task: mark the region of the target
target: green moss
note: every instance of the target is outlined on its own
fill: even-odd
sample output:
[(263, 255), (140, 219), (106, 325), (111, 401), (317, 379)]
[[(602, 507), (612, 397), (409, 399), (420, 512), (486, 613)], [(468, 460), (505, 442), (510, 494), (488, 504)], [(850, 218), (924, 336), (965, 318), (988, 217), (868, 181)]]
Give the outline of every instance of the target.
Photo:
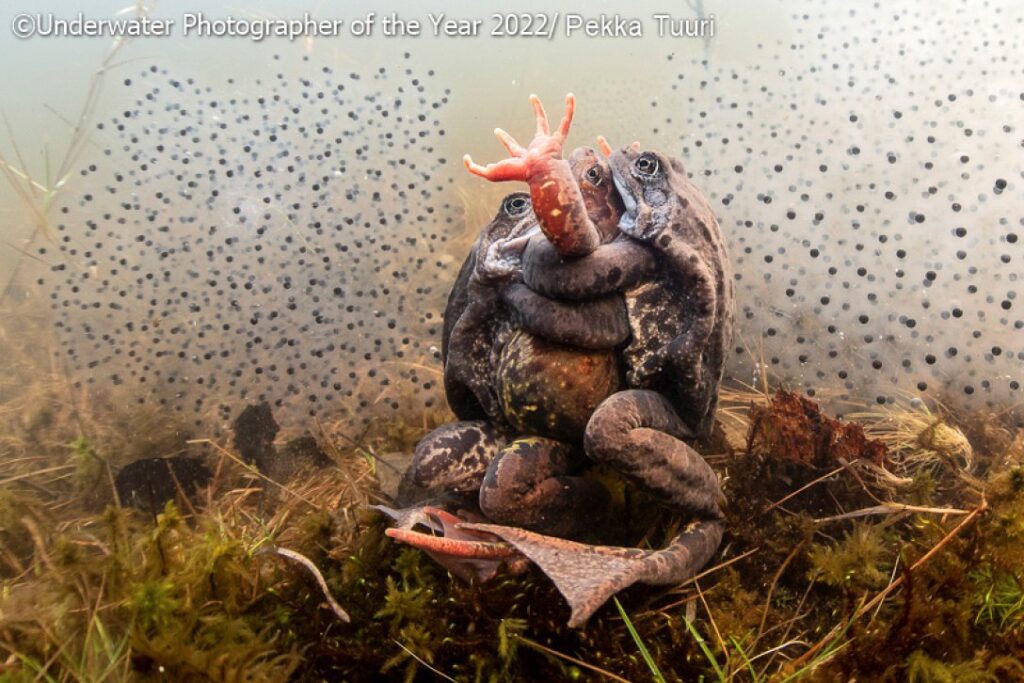
[(393, 577), (387, 577), (386, 581), (387, 589), (384, 598), (384, 606), (374, 614), (374, 618), (391, 620), (389, 628), (394, 635), (409, 622), (423, 621), (428, 615), (428, 608), (434, 597), (432, 590), (421, 588), (411, 588), (406, 585), (400, 587)]
[[(630, 680), (650, 680), (652, 670), (635, 643), (641, 642), (666, 681), (693, 680), (718, 674), (692, 634), (696, 631), (725, 678), (759, 681), (797, 671), (802, 680), (1008, 680), (1024, 675), (1012, 654), (1024, 650), (1024, 470), (1005, 456), (1008, 428), (987, 426), (972, 433), (979, 480), (966, 480), (920, 470), (911, 486), (893, 492), (853, 468), (832, 476), (807, 464), (774, 462), (758, 451), (717, 457), (726, 495), (727, 534), (718, 563), (743, 558), (700, 579), (700, 595), (694, 587), (633, 587), (617, 595), (636, 632), (636, 640), (613, 607), (602, 608), (581, 631), (566, 628), (568, 610), (552, 583), (536, 570), (473, 587), (454, 579), (426, 555), (387, 539), (381, 516), (361, 506), (373, 488), (372, 467), (357, 449), (331, 451), (337, 466), (257, 496), (246, 473), (226, 466), (206, 508), (169, 505), (154, 519), (89, 496), (86, 481), (108, 490), (90, 439), (77, 439), (71, 453), (58, 449), (53, 464), (66, 468), (47, 493), (18, 481), (0, 487), (0, 562), (6, 579), (0, 590), (0, 641), (19, 662), (5, 680), (96, 680), (103, 676), (145, 680), (431, 680), (428, 666), (461, 681), (601, 679), (593, 667)], [(879, 500), (973, 509), (983, 490), (991, 509), (950, 540), (943, 540), (963, 516), (928, 514), (871, 516), (857, 522), (823, 519), (878, 505)], [(663, 542), (679, 520), (643, 503), (646, 497), (618, 481), (618, 498), (632, 536), (653, 547)], [(321, 591), (296, 564), (255, 551), (269, 543), (302, 552), (321, 569), (332, 593), (353, 618), (347, 625), (326, 608)], [(422, 427), (396, 421), (379, 425), (361, 441), (380, 453), (408, 449), (422, 434)], [(902, 582), (866, 613), (853, 615), (894, 581)], [(835, 639), (797, 664), (810, 647), (834, 632)], [(942, 541), (943, 547), (911, 571), (911, 567)], [(121, 437), (107, 433), (102, 452)]]
[(1021, 627), (1024, 623), (1024, 587), (1019, 579), (1012, 573), (984, 564), (972, 571), (970, 576), (974, 584), (974, 601), (977, 611), (974, 622), (978, 624), (986, 623), (998, 631)]
[(141, 628), (145, 631), (158, 630), (167, 626), (173, 614), (182, 607), (182, 602), (174, 597), (175, 591), (174, 585), (167, 579), (160, 580), (144, 580), (136, 586), (128, 602), (128, 607), (134, 614)]
[[(1007, 680), (1000, 675), (1007, 663), (1004, 659), (999, 659), (994, 662), (987, 662), (979, 658), (966, 661), (950, 663), (934, 659), (920, 651), (914, 651), (906, 661), (906, 680), (910, 683), (998, 683)], [(1024, 674), (1024, 668), (1017, 662), (1017, 671)]]
[(68, 444), (70, 464), (73, 464), (76, 483), (80, 486), (87, 487), (96, 485), (99, 481), (104, 472), (104, 463), (96, 453), (88, 440), (84, 437), (80, 436)]
[(810, 578), (847, 591), (862, 591), (880, 588), (888, 578), (887, 564), (892, 564), (883, 531), (880, 527), (864, 524), (855, 524), (842, 540), (832, 545), (817, 545), (811, 548), (808, 559), (811, 565)]

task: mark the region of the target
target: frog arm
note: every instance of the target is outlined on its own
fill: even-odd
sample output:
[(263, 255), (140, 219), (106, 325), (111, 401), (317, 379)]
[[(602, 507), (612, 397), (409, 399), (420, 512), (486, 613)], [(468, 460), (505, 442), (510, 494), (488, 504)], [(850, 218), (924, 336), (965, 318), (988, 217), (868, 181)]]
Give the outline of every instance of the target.
[[(647, 355), (641, 365), (631, 370), (632, 385), (662, 387), (677, 411), (692, 426), (695, 438), (706, 438), (712, 428), (721, 374), (721, 362), (724, 328), (720, 304), (720, 280), (700, 251), (682, 239), (663, 234), (652, 243), (659, 248), (679, 282), (685, 296), (678, 311), (665, 311), (645, 324), (661, 325), (666, 316), (679, 319), (678, 331)], [(636, 322), (642, 319), (634, 316)], [(653, 334), (639, 334), (643, 337)]]
[(575, 347), (598, 350), (614, 348), (628, 339), (630, 332), (625, 305), (621, 295), (612, 295), (584, 302), (564, 302), (538, 294), (525, 285), (517, 283), (506, 288), (502, 293), (503, 300), (513, 309), (520, 324), (528, 331), (549, 341)]
[(469, 283), (477, 264), (476, 254), (482, 238), (478, 238), (474, 243), (461, 267), (448, 298), (443, 317), (442, 342), (442, 364), (447, 361), (448, 351), (453, 329), (467, 307), (469, 298)]
[(462, 420), (471, 420), (487, 418), (495, 419), (500, 416), (500, 408), (490, 375), (490, 357), (494, 341), (490, 328), (499, 303), (496, 292), (481, 290), (476, 299), (467, 304), (462, 314), (452, 327), (443, 373), (445, 392), (450, 408)]
[(601, 245), (589, 255), (565, 261), (548, 240), (536, 237), (530, 240), (523, 254), (523, 281), (534, 291), (547, 297), (574, 301), (594, 298), (614, 292), (627, 290), (653, 273), (657, 264), (653, 250), (645, 244), (623, 235), (611, 243)]

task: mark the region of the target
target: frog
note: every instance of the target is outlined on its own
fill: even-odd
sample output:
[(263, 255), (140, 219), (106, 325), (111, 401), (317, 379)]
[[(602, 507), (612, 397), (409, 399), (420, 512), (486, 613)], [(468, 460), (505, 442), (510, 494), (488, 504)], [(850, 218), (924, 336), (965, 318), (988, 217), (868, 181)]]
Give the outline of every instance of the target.
[[(436, 474), (427, 463), (445, 462), (464, 473), (462, 493), (476, 492), (485, 521), (446, 522), (442, 538), (399, 525), (387, 535), (433, 553), (468, 558), (527, 558), (549, 576), (570, 604), (569, 626), (581, 626), (611, 595), (636, 582), (661, 585), (678, 583), (701, 569), (716, 552), (724, 532), (718, 477), (691, 444), (708, 435), (714, 416), (724, 356), (732, 325), (732, 282), (725, 245), (714, 214), (677, 159), (633, 145), (614, 151), (600, 140), (603, 158), (587, 147), (561, 158), (576, 105), (570, 94), (560, 127), (552, 134), (539, 98), (532, 97), (537, 134), (526, 148), (498, 128), (495, 132), (512, 157), (484, 167), (464, 159), (468, 171), (491, 181), (526, 181), (536, 226), (515, 235), (516, 265), (508, 282), (490, 291), (513, 323), (489, 341), (491, 355), (482, 375), (497, 401), (468, 401), (472, 409), (453, 404), (456, 414), (482, 418), (472, 438), (459, 431), (441, 431), (442, 444), (430, 434), (417, 448), (411, 475)], [(594, 463), (613, 469), (659, 502), (694, 519), (661, 550), (614, 547), (572, 540), (584, 528), (600, 527), (601, 513), (608, 509), (608, 493), (600, 483), (577, 474)], [(589, 349), (567, 338), (574, 312), (597, 301), (622, 302), (629, 335), (606, 348)], [(471, 304), (457, 284), (448, 303), (459, 326)], [(447, 366), (459, 367), (463, 355), (452, 357), (450, 344)]]
[[(438, 428), (418, 443), (400, 498), (409, 499), (409, 491), (445, 489), (448, 493), (472, 495), (498, 451), (505, 447), (514, 433), (578, 442), (592, 409), (620, 383), (618, 366), (613, 350), (630, 336), (624, 300), (611, 286), (584, 301), (567, 302), (538, 293), (525, 286), (520, 268), (524, 254), (538, 238), (547, 244), (532, 205), (520, 192), (505, 197), (497, 213), (475, 241), (450, 293), (442, 332), (442, 358), (446, 396), (459, 421)], [(606, 166), (593, 149), (581, 148), (573, 152), (563, 170), (572, 174), (587, 209), (579, 219), (596, 219), (585, 227), (606, 238), (616, 233), (615, 226), (622, 209)], [(556, 462), (555, 470), (564, 470), (580, 458), (569, 458), (564, 447), (535, 439), (517, 444), (537, 463), (539, 472)], [(593, 289), (594, 270), (622, 270), (626, 267), (613, 256), (602, 258), (595, 253), (588, 271), (567, 269), (562, 273), (563, 289)], [(530, 374), (530, 358), (542, 358), (541, 371)], [(485, 496), (482, 507), (508, 520)], [(547, 126), (541, 104), (537, 101), (539, 126)], [(640, 272), (621, 276), (623, 280), (638, 279)], [(540, 416), (552, 424), (538, 424), (530, 419)], [(517, 400), (520, 393), (530, 394), (531, 402)], [(502, 130), (498, 138), (511, 139)], [(533, 509), (509, 504), (512, 509)]]
[[(620, 296), (568, 303), (537, 295), (523, 285), (519, 264), (531, 236), (541, 233), (526, 194), (514, 192), (502, 200), (499, 210), (474, 243), (448, 299), (442, 334), (445, 389), (449, 404), (460, 420), (438, 427), (418, 443), (398, 496), (405, 501), (420, 492), (443, 490), (451, 503), (470, 509), (475, 503), (492, 518), (561, 534), (572, 534), (575, 519), (601, 513), (608, 497), (598, 483), (571, 476), (586, 463), (579, 448), (568, 445), (578, 440), (594, 407), (621, 383), (614, 349), (629, 335), (624, 302)], [(557, 473), (563, 487), (585, 489), (585, 494), (567, 496), (558, 491), (539, 490), (533, 505), (510, 504), (510, 488), (530, 487), (529, 478), (548, 479), (542, 473)], [(516, 469), (512, 486), (483, 487), (489, 466), (508, 455), (507, 465), (529, 463)], [(568, 510), (555, 507), (570, 499), (586, 504), (586, 509)], [(531, 397), (530, 410), (523, 410), (522, 392)], [(499, 480), (509, 481), (509, 467), (504, 467)], [(532, 421), (539, 415), (545, 423)]]

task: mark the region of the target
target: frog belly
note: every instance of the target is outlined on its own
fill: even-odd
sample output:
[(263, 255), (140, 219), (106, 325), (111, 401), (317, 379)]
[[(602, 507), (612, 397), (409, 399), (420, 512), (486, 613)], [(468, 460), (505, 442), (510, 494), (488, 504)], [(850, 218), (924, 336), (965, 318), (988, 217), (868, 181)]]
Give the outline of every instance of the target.
[(502, 410), (509, 423), (522, 433), (553, 438), (569, 442), (580, 442), (585, 426), (595, 408), (606, 398), (623, 387), (622, 372), (618, 355), (614, 350), (584, 350), (551, 343), (521, 330), (516, 332), (503, 349), (498, 363), (496, 375), (498, 394)]

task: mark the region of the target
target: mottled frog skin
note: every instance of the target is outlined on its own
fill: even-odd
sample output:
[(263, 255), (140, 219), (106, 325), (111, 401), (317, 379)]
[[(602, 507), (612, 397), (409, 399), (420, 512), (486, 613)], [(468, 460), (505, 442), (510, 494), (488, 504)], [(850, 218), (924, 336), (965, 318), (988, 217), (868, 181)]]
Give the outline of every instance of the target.
[(650, 388), (666, 395), (699, 437), (707, 437), (713, 424), (726, 351), (732, 336), (735, 309), (732, 269), (720, 227), (705, 197), (688, 178), (681, 161), (655, 151), (643, 151), (631, 146), (613, 153), (609, 160), (615, 185), (627, 208), (618, 225), (621, 233), (653, 247), (659, 254), (663, 273), (628, 292), (626, 298), (633, 339), (624, 352), (630, 371), (629, 386)]
[[(538, 133), (526, 148), (502, 131), (495, 131), (513, 157), (483, 168), (466, 159), (468, 170), (491, 180), (519, 180), (528, 183), (532, 215), (509, 229), (501, 212), (483, 232), (451, 295), (445, 323), (445, 377), (452, 408), (463, 421), (437, 429), (420, 442), (408, 477), (420, 486), (473, 496), (477, 483), (479, 509), (492, 524), (458, 524), (459, 538), (440, 539), (399, 528), (388, 534), (436, 553), (479, 558), (480, 540), (463, 541), (464, 534), (483, 534), (536, 563), (552, 578), (572, 606), (571, 625), (580, 625), (615, 592), (635, 582), (673, 584), (695, 574), (713, 555), (723, 535), (717, 476), (689, 443), (707, 435), (713, 423), (724, 353), (732, 326), (732, 286), (728, 258), (714, 215), (677, 160), (633, 145), (602, 157), (593, 150), (578, 148), (567, 161), (560, 157), (575, 107), (570, 95), (560, 127), (552, 135), (539, 100), (533, 98)], [(618, 471), (656, 499), (695, 519), (663, 551), (585, 545), (553, 536), (577, 536), (596, 525), (610, 498), (602, 485), (578, 474), (588, 463), (601, 463)], [(488, 279), (483, 247), (502, 253), (501, 277)]]
[(442, 348), (446, 392), (452, 409), (462, 420), (487, 419), (499, 428), (579, 442), (589, 414), (576, 406), (595, 404), (621, 385), (622, 372), (616, 350), (630, 335), (625, 298), (611, 286), (586, 301), (565, 302), (536, 292), (522, 282), (522, 257), (536, 241), (547, 243), (523, 193), (506, 196), (501, 208), (474, 244), (451, 294), (445, 314)]

